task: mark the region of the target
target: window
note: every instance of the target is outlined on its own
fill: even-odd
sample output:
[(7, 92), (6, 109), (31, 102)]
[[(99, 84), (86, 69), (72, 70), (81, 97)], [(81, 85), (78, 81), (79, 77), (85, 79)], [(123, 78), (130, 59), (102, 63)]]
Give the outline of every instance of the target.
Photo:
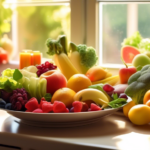
[[(12, 22), (8, 16), (5, 20), (5, 27), (8, 28), (4, 30), (4, 26), (1, 25), (1, 30), (5, 31), (4, 33), (8, 33), (9, 36), (13, 41), (15, 48), (16, 53), (24, 49), (28, 49), (39, 50), (43, 52), (43, 57), (49, 57), (46, 53), (46, 48), (44, 44), (45, 41), (48, 37), (55, 38), (60, 34), (67, 34), (68, 40), (73, 42), (76, 44), (87, 44), (87, 46), (93, 46), (96, 50), (99, 57), (99, 64), (104, 67), (109, 68), (119, 68), (122, 64), (121, 57), (120, 59), (121, 44), (123, 40), (131, 35), (136, 31), (140, 32), (143, 38), (149, 38), (150, 34), (150, 0), (145, 0), (144, 2), (140, 1), (133, 0), (132, 2), (129, 0), (122, 0), (118, 1), (110, 0), (13, 0), (3, 0), (5, 8), (9, 6), (13, 11), (12, 16)], [(18, 56), (14, 55), (14, 60), (18, 60)], [(7, 9), (7, 14), (11, 14), (10, 9)], [(6, 31), (11, 25), (11, 32)]]
[(3, 5), (5, 9), (5, 13), (12, 12), (9, 14), (9, 18), (12, 18), (7, 20), (9, 27), (7, 27), (7, 31), (3, 31), (2, 30), (3, 34), (8, 34), (9, 38), (12, 39), (13, 45), (13, 53), (12, 60), (19, 60), (19, 52), (25, 49), (30, 49), (36, 51), (38, 51), (37, 50), (42, 52), (44, 58), (48, 58), (51, 57), (46, 54), (47, 50), (47, 47), (45, 46), (45, 42), (50, 36), (52, 39), (56, 39), (60, 34), (65, 34), (68, 38), (69, 41), (70, 39), (70, 5), (69, 1), (65, 1), (59, 0), (61, 1), (52, 0), (46, 1), (38, 0), (22, 1), (20, 0), (16, 1), (10, 0), (12, 1), (5, 0), (3, 4)]
[(122, 64), (121, 57), (121, 44), (125, 38), (126, 38), (132, 35), (135, 31), (139, 31), (143, 38), (150, 38), (150, 27), (149, 29), (150, 23), (150, 2), (137, 2), (121, 1), (117, 2), (109, 1), (110, 2), (104, 1), (98, 1), (99, 13), (99, 52), (100, 50), (99, 56), (100, 60), (100, 64), (107, 67), (120, 67), (119, 63), (120, 64)]

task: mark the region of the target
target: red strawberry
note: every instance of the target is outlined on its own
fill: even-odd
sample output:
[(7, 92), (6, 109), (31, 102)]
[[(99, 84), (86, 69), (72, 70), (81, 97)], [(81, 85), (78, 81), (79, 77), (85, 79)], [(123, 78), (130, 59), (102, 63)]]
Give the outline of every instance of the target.
[(78, 101), (74, 101), (72, 104), (72, 105), (74, 108), (74, 112), (81, 112), (83, 106), (82, 102)]
[(34, 98), (32, 98), (25, 104), (25, 108), (30, 111), (32, 112), (33, 111), (38, 108), (38, 103), (37, 99), (33, 97)]
[(55, 101), (53, 105), (53, 112), (56, 113), (66, 112), (66, 110), (67, 112), (66, 107), (64, 103), (59, 101)]
[(69, 109), (67, 107), (65, 112), (68, 113), (69, 111)]
[(40, 101), (40, 105), (39, 103), (40, 106), (38, 107), (42, 109), (42, 104), (46, 102), (47, 102), (43, 96)]
[(24, 112), (32, 112), (28, 110), (27, 110)]
[(53, 111), (53, 104), (52, 104), (49, 102), (46, 103), (46, 102), (42, 104), (42, 109), (44, 113), (47, 113)]
[(39, 108), (38, 108), (33, 111), (31, 112), (36, 113), (43, 113), (43, 111)]
[(95, 111), (102, 110), (99, 106), (93, 103), (91, 103), (90, 111)]
[(82, 102), (82, 110), (81, 111), (83, 112), (88, 111), (89, 107), (87, 106), (89, 105), (84, 102)]

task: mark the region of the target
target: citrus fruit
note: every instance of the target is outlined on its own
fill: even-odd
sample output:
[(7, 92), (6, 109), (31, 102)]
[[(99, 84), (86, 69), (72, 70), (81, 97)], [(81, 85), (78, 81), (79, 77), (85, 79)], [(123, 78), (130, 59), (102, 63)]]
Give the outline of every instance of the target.
[(128, 113), (131, 108), (135, 105), (134, 101), (131, 101), (123, 107), (123, 112), (126, 117), (128, 117)]
[(86, 75), (92, 82), (104, 79), (107, 73), (108, 72), (101, 67), (99, 66), (95, 66), (91, 68), (86, 72)]
[(121, 55), (122, 59), (126, 62), (124, 63), (132, 63), (133, 58), (138, 54), (140, 54), (140, 52), (137, 48), (130, 46), (125, 46), (123, 47), (122, 47), (121, 51)]
[(61, 88), (56, 91), (55, 92), (52, 97), (51, 99), (51, 103), (54, 103), (54, 101), (59, 101), (63, 102), (66, 106), (67, 108), (71, 108), (72, 107), (72, 103), (74, 100), (74, 96), (76, 93), (76, 92), (69, 88), (65, 87), (66, 88)]
[(67, 83), (67, 87), (75, 91), (76, 92), (77, 92), (83, 89), (88, 88), (91, 84), (92, 86), (92, 84), (89, 78), (83, 74), (75, 74), (72, 76), (71, 77), (68, 81)]
[(150, 121), (150, 116), (149, 118), (150, 111), (150, 107), (144, 104), (139, 104), (134, 106), (130, 109), (130, 110), (128, 114), (130, 120), (133, 124), (140, 125), (144, 125), (149, 123)]

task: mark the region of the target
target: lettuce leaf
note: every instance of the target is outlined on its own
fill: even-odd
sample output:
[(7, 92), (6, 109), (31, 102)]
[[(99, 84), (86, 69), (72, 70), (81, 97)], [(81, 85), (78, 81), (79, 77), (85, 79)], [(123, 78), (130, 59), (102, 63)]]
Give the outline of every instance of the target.
[(12, 92), (10, 91), (14, 90), (18, 88), (22, 88), (22, 84), (19, 83), (12, 78), (10, 77), (11, 78), (5, 77), (0, 77), (0, 89), (2, 89), (8, 92)]
[(138, 48), (139, 48), (139, 45), (143, 38), (142, 37), (139, 32), (140, 31), (137, 31), (133, 33), (134, 34), (129, 37), (125, 39), (124, 40), (121, 45), (124, 46), (128, 45), (131, 46)]
[(15, 70), (13, 69), (8, 68), (6, 69), (2, 72), (2, 77), (13, 77), (13, 74)]

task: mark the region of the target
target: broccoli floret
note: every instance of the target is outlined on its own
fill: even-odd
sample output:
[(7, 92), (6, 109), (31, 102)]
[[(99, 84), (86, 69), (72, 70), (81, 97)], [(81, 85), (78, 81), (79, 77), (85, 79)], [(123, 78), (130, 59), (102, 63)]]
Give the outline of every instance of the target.
[(49, 38), (50, 39), (47, 39), (46, 43), (47, 49), (48, 47), (48, 51), (47, 54), (52, 55), (56, 54), (60, 54), (63, 50), (63, 49), (62, 45), (61, 45), (59, 40), (53, 40)]
[(76, 47), (78, 47), (78, 51), (80, 55), (81, 59), (81, 63), (88, 68), (90, 68), (95, 65), (98, 59), (98, 55), (97, 57), (96, 52), (94, 48), (92, 47), (87, 47), (86, 45), (82, 44), (81, 44)]

